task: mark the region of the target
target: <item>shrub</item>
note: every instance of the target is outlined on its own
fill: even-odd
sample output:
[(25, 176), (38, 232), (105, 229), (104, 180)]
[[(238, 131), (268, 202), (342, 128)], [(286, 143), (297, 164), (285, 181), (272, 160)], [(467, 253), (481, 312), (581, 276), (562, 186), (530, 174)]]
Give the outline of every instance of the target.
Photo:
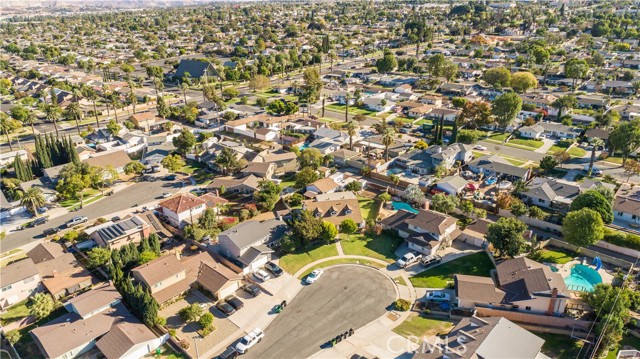
[(158, 316), (156, 319), (156, 324), (160, 326), (166, 326), (166, 322), (167, 322), (166, 318)]
[(6, 339), (13, 345), (15, 345), (21, 338), (21, 333), (16, 329), (6, 332), (5, 335)]
[(404, 299), (399, 299), (395, 301), (394, 305), (397, 310), (402, 311), (406, 311), (410, 309), (411, 305), (411, 304), (408, 300)]
[(206, 313), (202, 315), (199, 320), (199, 323), (203, 330), (204, 329), (208, 329), (212, 326), (214, 319), (213, 315), (210, 313)]
[(190, 346), (190, 344), (188, 340), (186, 339), (181, 339), (179, 343), (180, 347), (183, 349), (188, 350)]
[(632, 234), (627, 234), (609, 229), (605, 228), (605, 232), (603, 240), (606, 242), (623, 247), (638, 250), (640, 250), (640, 236)]
[(168, 332), (171, 337), (175, 337), (176, 335), (176, 330), (174, 329), (169, 329)]
[(475, 130), (460, 130), (458, 134), (458, 141), (459, 143), (470, 144), (475, 144), (478, 140), (480, 137), (480, 132)]

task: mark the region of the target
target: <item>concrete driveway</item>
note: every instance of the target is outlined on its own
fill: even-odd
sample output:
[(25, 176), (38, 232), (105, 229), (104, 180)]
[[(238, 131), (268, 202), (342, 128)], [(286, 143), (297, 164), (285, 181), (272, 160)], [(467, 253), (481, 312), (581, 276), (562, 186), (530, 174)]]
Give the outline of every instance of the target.
[(244, 357), (248, 359), (255, 358), (265, 359), (274, 358), (306, 358), (320, 350), (331, 338), (352, 328), (356, 330), (382, 316), (396, 298), (396, 290), (391, 280), (379, 271), (370, 268), (358, 266), (338, 266), (327, 269), (318, 282), (303, 289), (282, 313), (278, 315), (271, 325), (266, 328), (264, 340), (251, 349)]

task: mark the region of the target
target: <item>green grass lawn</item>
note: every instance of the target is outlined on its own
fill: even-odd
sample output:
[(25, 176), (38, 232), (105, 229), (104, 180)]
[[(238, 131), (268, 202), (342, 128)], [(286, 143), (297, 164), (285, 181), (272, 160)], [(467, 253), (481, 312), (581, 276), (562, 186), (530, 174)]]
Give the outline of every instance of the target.
[(575, 146), (571, 147), (568, 151), (565, 147), (562, 147), (557, 145), (553, 145), (546, 153), (552, 155), (558, 152), (561, 152), (566, 151), (570, 156), (575, 157), (583, 157), (586, 155), (586, 151), (583, 149)]
[(630, 335), (627, 335), (620, 341), (619, 346), (617, 350), (610, 350), (608, 354), (604, 359), (616, 359), (618, 351), (622, 349), (625, 346), (630, 346), (636, 349), (636, 350), (640, 350), (640, 339), (637, 338), (629, 334)]
[(297, 251), (282, 257), (279, 262), (280, 267), (289, 273), (294, 274), (306, 265), (320, 259), (339, 255), (335, 244), (329, 244), (327, 245), (313, 245), (304, 250)]
[(295, 187), (295, 176), (291, 176), (289, 177), (285, 177), (281, 178), (282, 182), (280, 184), (283, 189), (289, 187)]
[(379, 205), (378, 201), (373, 199), (360, 196), (357, 196), (362, 216), (365, 221), (369, 219), (376, 220), (378, 215)]
[(613, 156), (609, 156), (603, 161), (613, 163), (620, 165), (622, 165), (623, 159), (622, 157)]
[(557, 264), (565, 264), (574, 259), (578, 254), (574, 252), (560, 248), (554, 248), (552, 249), (544, 249), (539, 252), (539, 254), (530, 258), (540, 262), (554, 263)]
[(407, 286), (407, 284), (403, 277), (399, 276), (394, 278), (393, 277), (394, 282), (400, 285)]
[(568, 170), (559, 168), (556, 167), (550, 171), (546, 172), (545, 175), (548, 176), (556, 178), (562, 178), (567, 174)]
[(3, 326), (13, 322), (18, 321), (26, 317), (30, 314), (29, 309), (27, 306), (27, 299), (10, 307), (4, 314), (0, 315), (0, 322)]
[(8, 257), (0, 259), (0, 268), (10, 264), (16, 261), (26, 258), (27, 256), (25, 252), (21, 250), (18, 250), (22, 252), (23, 253), (21, 253)]
[(348, 255), (358, 255), (370, 257), (382, 260), (392, 264), (396, 258), (394, 252), (403, 241), (402, 238), (384, 233), (379, 236), (377, 237), (371, 237), (365, 234), (352, 235), (347, 239), (341, 241), (343, 252)]
[(557, 359), (575, 359), (583, 344), (580, 340), (573, 339), (569, 336), (551, 333), (540, 333), (534, 332), (535, 335), (545, 340), (541, 352), (549, 357)]
[[(377, 113), (375, 111), (371, 111), (366, 109), (360, 108), (354, 106), (350, 106), (348, 110), (349, 114), (356, 115), (361, 114), (367, 116), (373, 116)], [(345, 109), (345, 105), (335, 104), (330, 104), (325, 106), (326, 109), (329, 109), (343, 113), (344, 113)]]
[(449, 321), (426, 318), (419, 315), (410, 315), (405, 321), (395, 328), (393, 330), (395, 333), (405, 337), (421, 337), (448, 334), (454, 326), (454, 323)]
[[(100, 194), (100, 191), (95, 189), (89, 188), (84, 191), (83, 195), (84, 203), (87, 204), (88, 200), (92, 197), (97, 195)], [(74, 199), (66, 199), (59, 202), (59, 203), (62, 207), (67, 208), (75, 205), (79, 205), (81, 201)]]
[(500, 134), (489, 137), (487, 141), (494, 143), (502, 144), (507, 146), (529, 150), (534, 150), (539, 148), (543, 146), (544, 142), (531, 139), (527, 139), (519, 138), (512, 137), (510, 141), (506, 143), (502, 142), (507, 138), (509, 134), (505, 133), (506, 134)]
[(506, 156), (500, 156), (512, 164), (516, 166), (521, 166), (525, 164), (527, 162), (512, 157)]
[(311, 267), (302, 273), (298, 278), (302, 279), (314, 270), (320, 268), (324, 268), (340, 264), (356, 264), (365, 265), (377, 268), (382, 268), (384, 266), (376, 262), (361, 259), (349, 258), (337, 258), (335, 259), (329, 260), (318, 264)]
[(212, 181), (213, 177), (213, 174), (209, 173), (206, 169), (205, 165), (199, 162), (195, 161), (187, 160), (186, 165), (180, 168), (177, 172), (183, 172), (193, 176), (196, 181), (196, 185), (205, 185)]
[(490, 275), (489, 271), (495, 267), (485, 252), (478, 252), (454, 260), (424, 271), (410, 278), (414, 287), (433, 288), (442, 288), (446, 287), (447, 283), (452, 281), (455, 274), (471, 275), (489, 277)]

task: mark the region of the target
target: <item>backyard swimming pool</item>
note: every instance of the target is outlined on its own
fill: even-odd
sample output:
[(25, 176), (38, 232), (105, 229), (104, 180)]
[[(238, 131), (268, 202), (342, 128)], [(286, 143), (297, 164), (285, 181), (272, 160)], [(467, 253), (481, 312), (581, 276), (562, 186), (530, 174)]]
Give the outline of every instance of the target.
[(393, 201), (392, 204), (393, 209), (396, 210), (405, 210), (414, 213), (418, 213), (419, 211), (410, 206), (408, 203), (397, 201)]
[(599, 273), (590, 267), (585, 265), (577, 264), (571, 268), (571, 275), (565, 278), (564, 279), (566, 285), (569, 290), (589, 292), (593, 291), (596, 285), (602, 283), (602, 278)]
[(308, 148), (309, 146), (310, 145), (306, 142), (297, 146), (301, 151)]

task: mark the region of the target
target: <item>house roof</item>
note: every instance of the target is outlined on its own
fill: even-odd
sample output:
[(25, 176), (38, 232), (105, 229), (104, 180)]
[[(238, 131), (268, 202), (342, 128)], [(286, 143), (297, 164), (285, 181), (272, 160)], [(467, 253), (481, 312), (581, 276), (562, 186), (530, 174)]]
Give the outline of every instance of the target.
[(184, 270), (177, 256), (173, 254), (168, 254), (141, 265), (132, 269), (132, 272), (138, 273), (138, 274), (148, 285), (152, 286), (160, 281), (173, 276), (183, 271)]
[(206, 193), (202, 195), (199, 198), (205, 201), (208, 208), (215, 207), (215, 206), (228, 203), (229, 201), (221, 197), (215, 195), (211, 193)]
[(524, 257), (520, 257), (504, 261), (496, 266), (497, 278), (501, 289), (506, 292), (505, 301), (508, 302), (530, 299), (534, 293), (547, 292), (553, 289), (557, 289), (559, 295), (564, 295), (567, 291), (565, 283), (562, 277), (559, 273), (552, 272), (550, 267)]
[(522, 194), (532, 198), (542, 199), (544, 200), (561, 202), (569, 205), (581, 192), (580, 187), (572, 183), (560, 180), (549, 178), (536, 178), (528, 185), (528, 190), (522, 193)]
[(456, 292), (456, 297), (463, 300), (469, 300), (486, 303), (501, 303), (505, 295), (505, 292), (496, 287), (495, 283), (491, 277), (484, 277), (464, 275), (458, 274), (454, 276)]
[(59, 256), (50, 260), (42, 261), (35, 264), (42, 278), (49, 277), (54, 277), (58, 275), (63, 275), (67, 273), (78, 269), (80, 266), (74, 255), (71, 253), (64, 253)]
[(59, 243), (55, 242), (46, 242), (36, 245), (32, 250), (27, 253), (27, 256), (32, 259), (34, 263), (38, 263), (54, 259), (59, 257), (64, 254), (64, 249)]
[(266, 175), (272, 168), (275, 169), (276, 165), (272, 163), (266, 162), (250, 162), (247, 167), (242, 170), (241, 172), (247, 174), (251, 173), (254, 174), (259, 174), (261, 178), (266, 176)]
[(238, 259), (245, 265), (248, 266), (259, 258), (264, 254), (269, 254), (275, 252), (272, 249), (262, 244), (249, 247)]
[(91, 166), (94, 166), (103, 168), (109, 165), (116, 169), (121, 168), (131, 162), (131, 160), (124, 150), (120, 151), (117, 151), (106, 154), (96, 154), (96, 156), (91, 157), (87, 158), (86, 162)]
[(539, 134), (544, 132), (545, 129), (541, 125), (536, 123), (536, 124), (529, 126), (524, 126), (518, 129), (520, 130), (517, 131), (524, 132), (531, 132)]
[(36, 266), (31, 258), (27, 258), (22, 260), (15, 262), (7, 266), (0, 268), (0, 278), (1, 282), (0, 287), (4, 288), (9, 285), (19, 282), (23, 280), (39, 274), (39, 272)]
[(176, 213), (181, 213), (201, 205), (205, 204), (204, 200), (189, 193), (183, 193), (158, 203), (159, 206), (167, 209)]
[[(314, 200), (310, 200), (304, 201), (303, 208), (312, 212), (314, 215), (334, 224), (338, 225), (343, 221), (347, 219), (352, 219), (354, 222), (359, 224), (363, 222), (363, 219), (359, 205), (358, 200), (352, 192), (340, 192), (338, 193), (331, 193), (331, 195), (337, 195), (331, 199), (327, 199), (320, 197), (321, 195), (316, 196)], [(353, 195), (344, 195), (347, 193), (351, 193)]]
[(448, 176), (443, 178), (439, 181), (438, 180), (438, 184), (448, 184), (454, 188), (455, 189), (460, 190), (464, 188), (467, 184), (469, 182), (460, 176), (456, 175), (452, 176)]
[(214, 180), (206, 187), (211, 188), (218, 189), (224, 186), (227, 190), (242, 185), (244, 185), (257, 190), (261, 179), (252, 174), (243, 178), (225, 177), (214, 178)]
[(585, 133), (585, 137), (590, 138), (599, 138), (606, 141), (609, 137), (610, 136), (610, 132), (606, 130), (598, 128), (591, 128), (593, 129), (588, 129)]
[(449, 228), (451, 225), (455, 225), (457, 221), (456, 218), (435, 211), (429, 210), (422, 210), (422, 209), (411, 218), (406, 219), (406, 223), (422, 229), (431, 233), (440, 234), (444, 233), (445, 229)]
[(67, 304), (72, 305), (75, 311), (82, 317), (84, 317), (97, 310), (115, 302), (121, 300), (121, 296), (117, 289), (111, 284), (107, 284), (97, 288), (95, 288), (89, 291), (79, 295), (67, 301)]
[(331, 178), (323, 178), (316, 181), (310, 185), (308, 186), (313, 186), (315, 187), (322, 193), (330, 191), (338, 187), (338, 184)]
[(200, 284), (206, 289), (212, 293), (215, 294), (221, 289), (230, 281), (242, 280), (242, 276), (226, 267), (218, 264), (211, 264), (202, 262), (200, 266), (197, 281)]
[(136, 345), (156, 339), (156, 337), (147, 326), (138, 321), (131, 320), (129, 321), (122, 321), (112, 326), (106, 335), (105, 335), (95, 343), (98, 348), (107, 359), (117, 359), (121, 358)]
[(287, 225), (284, 221), (276, 219), (269, 219), (271, 220), (257, 221), (245, 221), (219, 234), (219, 238), (223, 237), (227, 238), (239, 248), (244, 248), (252, 245), (264, 237), (271, 236), (272, 239), (281, 237), (287, 229)]
[(463, 232), (472, 235), (477, 235), (481, 238), (484, 238), (488, 231), (488, 226), (494, 222), (490, 220), (484, 219), (477, 219), (473, 221), (473, 222), (466, 226)]
[(512, 165), (508, 161), (501, 157), (497, 155), (486, 155), (478, 158), (469, 163), (470, 166), (481, 168), (488, 171), (496, 173), (505, 174), (521, 178), (524, 178), (531, 171), (527, 168), (523, 168)]
[(638, 216), (640, 216), (640, 187), (636, 187), (632, 188), (627, 184), (623, 184), (619, 189), (614, 200), (613, 207), (614, 211), (617, 211), (627, 213)]
[(125, 219), (106, 227), (104, 227), (95, 232), (98, 237), (105, 243), (119, 238), (128, 234), (141, 231), (145, 226), (145, 222), (137, 216), (133, 216), (133, 217)]

